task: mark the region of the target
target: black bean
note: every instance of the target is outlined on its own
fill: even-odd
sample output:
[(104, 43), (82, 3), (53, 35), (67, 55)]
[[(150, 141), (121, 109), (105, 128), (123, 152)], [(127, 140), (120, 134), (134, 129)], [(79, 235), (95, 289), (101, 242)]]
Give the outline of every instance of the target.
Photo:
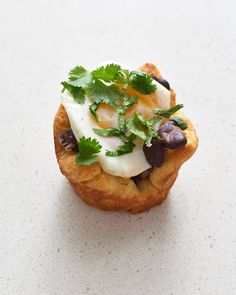
[(163, 144), (158, 140), (154, 138), (153, 138), (151, 143), (153, 144), (149, 147), (144, 144), (143, 148), (144, 154), (148, 163), (152, 166), (157, 167), (161, 167), (164, 162), (164, 152), (165, 152)]
[(153, 168), (150, 168), (146, 170), (136, 176), (132, 177), (132, 179), (135, 183), (136, 182), (140, 181), (148, 176), (152, 169)]
[(60, 133), (59, 136), (59, 140), (60, 144), (64, 146), (66, 151), (78, 151), (77, 141), (71, 128), (69, 129), (67, 129), (65, 133)]
[(169, 90), (170, 90), (170, 85), (168, 81), (162, 78), (158, 77), (157, 77), (153, 75), (153, 77), (152, 75), (153, 79), (160, 83), (162, 85)]
[(174, 121), (167, 121), (159, 128), (158, 133), (162, 140), (165, 148), (174, 149), (185, 146), (187, 142), (187, 140), (184, 134), (183, 133)]

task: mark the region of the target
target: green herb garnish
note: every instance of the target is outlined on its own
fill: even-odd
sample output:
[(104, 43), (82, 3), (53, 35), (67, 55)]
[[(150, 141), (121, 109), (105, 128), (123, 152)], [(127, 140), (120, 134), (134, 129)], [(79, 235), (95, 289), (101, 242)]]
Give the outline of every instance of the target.
[(129, 70), (121, 69), (118, 74), (116, 81), (117, 83), (122, 85), (124, 89), (125, 88), (130, 87), (134, 89), (143, 94), (149, 94), (156, 91), (156, 85), (152, 83), (154, 81), (153, 80), (152, 76), (144, 72), (138, 71), (132, 71), (130, 72)]
[(138, 97), (129, 96), (128, 94), (124, 94), (124, 98), (122, 103), (119, 107), (117, 111), (119, 112), (117, 113), (125, 113), (126, 110), (131, 106), (137, 102), (138, 98)]
[(135, 146), (133, 142), (128, 142), (121, 146), (120, 145), (116, 151), (110, 151), (106, 150), (106, 156), (113, 157), (115, 157), (123, 155), (127, 153), (131, 153), (133, 150), (134, 146)]
[(130, 79), (131, 73), (130, 71), (125, 69), (121, 69), (118, 74), (116, 80), (117, 83), (121, 85), (125, 90), (130, 84)]
[(94, 128), (93, 130), (96, 134), (104, 137), (111, 136), (118, 136), (122, 134), (122, 131), (121, 130), (117, 128), (113, 128), (99, 129)]
[(91, 73), (87, 71), (87, 70), (80, 66), (77, 66), (69, 72), (69, 80), (67, 83), (73, 86), (85, 88), (86, 87), (92, 82), (92, 77)]
[(131, 134), (134, 134), (140, 138), (144, 140), (146, 140), (146, 136), (147, 138), (145, 131), (139, 127), (134, 118), (129, 118), (131, 119), (128, 119), (126, 124), (128, 129)]
[(179, 117), (177, 116), (173, 116), (175, 117), (171, 117), (171, 120), (177, 123), (177, 125), (181, 128), (179, 129), (184, 130), (188, 128), (187, 124)]
[(147, 120), (146, 121), (147, 124), (152, 125), (156, 123), (157, 123), (163, 119), (160, 117), (154, 117), (152, 118), (151, 118)]
[(118, 120), (119, 128), (124, 134), (126, 127), (126, 119), (123, 113), (119, 113), (118, 116)]
[(161, 116), (165, 118), (168, 118), (180, 109), (183, 108), (183, 104), (178, 104), (173, 107), (167, 110), (154, 109), (153, 112), (153, 113)]
[(92, 72), (92, 76), (95, 78), (103, 80), (107, 82), (109, 82), (114, 81), (117, 77), (118, 74), (121, 69), (121, 68), (119, 65), (115, 64), (109, 64), (105, 66), (102, 66), (93, 71)]
[(156, 86), (155, 84), (152, 84), (153, 80), (152, 76), (146, 73), (142, 72), (133, 71), (132, 73), (131, 71), (130, 82), (130, 86), (136, 90), (143, 94), (149, 94), (155, 91), (157, 87)]
[(77, 143), (79, 151), (78, 156), (77, 154), (76, 161), (77, 165), (81, 166), (82, 165), (89, 165), (98, 161), (98, 158), (96, 154), (100, 152), (102, 147), (96, 139), (86, 138), (84, 137), (85, 136), (81, 137)]
[(96, 80), (92, 81), (94, 82), (88, 86), (86, 93), (96, 104), (99, 104), (100, 102), (104, 102), (112, 106), (113, 107), (117, 107), (122, 96), (123, 96), (122, 93), (116, 85), (108, 85), (101, 81), (96, 79)]
[(134, 117), (127, 120), (127, 127), (130, 133), (133, 134), (134, 134), (143, 140), (144, 140), (146, 145), (149, 146), (151, 145), (152, 138), (155, 138), (160, 139), (158, 135), (156, 130), (154, 129), (152, 125), (157, 121), (160, 121), (158, 119), (154, 118), (148, 120), (144, 120), (141, 113), (135, 113)]
[(71, 94), (74, 99), (77, 103), (82, 104), (85, 102), (85, 91), (80, 87), (76, 87), (71, 85), (66, 82), (62, 82), (61, 84), (63, 85), (64, 89), (67, 89)]
[[(119, 89), (116, 84), (120, 84), (123, 89), (130, 87), (138, 91), (143, 94), (148, 94), (155, 91), (156, 85), (151, 83), (154, 81), (150, 75), (143, 72), (124, 70), (126, 69), (121, 69), (120, 65), (116, 64), (108, 64), (108, 65), (99, 67), (91, 72), (81, 66), (77, 66), (69, 72), (68, 81), (62, 83), (63, 87), (63, 92), (66, 88), (71, 94), (77, 103), (82, 104), (85, 102), (85, 94), (97, 104), (104, 102), (111, 105), (114, 109), (118, 107), (123, 108), (123, 111), (127, 110), (131, 105), (137, 101), (137, 98), (133, 98), (125, 99), (129, 96)], [(120, 105), (120, 99), (124, 97), (124, 102)]]
[(159, 118), (160, 121), (163, 118), (169, 118), (173, 121), (175, 121), (180, 128), (180, 129), (184, 130), (187, 129), (188, 126), (187, 125), (180, 117), (176, 116), (171, 117), (173, 114), (182, 108), (183, 108), (183, 104), (178, 104), (173, 107), (167, 110), (164, 110), (154, 109), (153, 112), (154, 113), (158, 115), (159, 115), (159, 117), (155, 117), (152, 119), (157, 118)]
[(100, 103), (95, 103), (95, 102), (89, 106), (89, 109), (91, 113), (95, 118), (98, 122), (98, 117), (96, 112), (98, 108)]
[(122, 134), (118, 137), (125, 143), (132, 142), (134, 142), (134, 140), (135, 140), (137, 136), (135, 134), (131, 133), (131, 134), (127, 136), (127, 135)]

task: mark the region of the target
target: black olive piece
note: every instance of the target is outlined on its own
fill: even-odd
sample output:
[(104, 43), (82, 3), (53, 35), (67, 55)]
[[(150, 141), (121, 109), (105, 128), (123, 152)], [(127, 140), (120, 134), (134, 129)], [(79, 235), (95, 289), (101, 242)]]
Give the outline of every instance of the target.
[(153, 168), (150, 168), (146, 170), (136, 176), (132, 177), (131, 179), (135, 182), (136, 182), (140, 181), (148, 176), (152, 169)]
[(66, 151), (78, 151), (77, 141), (71, 128), (68, 128), (64, 134), (62, 133), (59, 134), (59, 141), (62, 146), (64, 146)]
[(162, 140), (165, 148), (174, 149), (185, 146), (187, 142), (187, 140), (184, 134), (183, 133), (174, 121), (167, 121), (162, 125), (161, 125), (158, 131), (158, 133)]
[(153, 75), (153, 77), (152, 75), (153, 79), (160, 83), (162, 85), (169, 90), (170, 90), (170, 85), (168, 81), (162, 78), (159, 78)]
[(153, 138), (151, 142), (153, 144), (149, 147), (144, 144), (143, 148), (144, 154), (148, 163), (152, 166), (156, 167), (160, 167), (164, 163), (165, 151), (163, 144), (158, 140), (154, 138)]

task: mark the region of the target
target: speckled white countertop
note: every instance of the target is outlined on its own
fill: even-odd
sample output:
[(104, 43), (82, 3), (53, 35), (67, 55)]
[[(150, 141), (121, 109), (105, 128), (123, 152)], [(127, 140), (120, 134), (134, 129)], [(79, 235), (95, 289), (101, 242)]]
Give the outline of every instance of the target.
[[(149, 1), (66, 1), (62, 0), (42, 1), (13, 1), (1, 0), (0, 21), (0, 131), (0, 153), (1, 157), (0, 178), (0, 295), (78, 295), (82, 294), (101, 295), (190, 295), (194, 294), (235, 295), (236, 285), (236, 156), (235, 151), (236, 125), (236, 58), (236, 32), (235, 1)], [(60, 173), (55, 160), (52, 133), (53, 118), (60, 101), (60, 83), (66, 76), (69, 69), (78, 64), (88, 67), (105, 60), (118, 60), (126, 64), (139, 66), (147, 61), (155, 62), (176, 91), (178, 102), (185, 104), (185, 111), (195, 124), (200, 140), (199, 149), (193, 158), (184, 165), (167, 201), (161, 206), (139, 215), (131, 215), (124, 213), (105, 213), (87, 206), (75, 195), (65, 179)]]

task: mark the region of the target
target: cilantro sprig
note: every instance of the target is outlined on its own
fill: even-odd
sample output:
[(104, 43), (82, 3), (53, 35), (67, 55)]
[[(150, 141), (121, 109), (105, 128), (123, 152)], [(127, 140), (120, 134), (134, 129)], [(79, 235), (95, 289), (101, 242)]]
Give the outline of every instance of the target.
[(134, 134), (140, 138), (144, 140), (146, 140), (146, 134), (141, 125), (141, 129), (139, 125), (140, 124), (137, 124), (136, 120), (134, 118), (129, 118), (127, 121), (127, 127), (130, 133), (133, 134)]
[(92, 76), (90, 72), (89, 72), (84, 68), (80, 66), (77, 66), (69, 72), (69, 80), (70, 81), (66, 82), (72, 86), (84, 88), (92, 82)]
[(105, 103), (110, 105), (115, 108), (119, 105), (119, 102), (122, 97), (122, 93), (117, 86), (112, 84), (108, 85), (101, 81), (102, 80), (95, 79), (88, 87), (86, 91), (86, 93), (97, 105), (101, 102), (105, 102)]
[(112, 128), (112, 127), (104, 129), (100, 129), (94, 128), (93, 131), (98, 135), (104, 137), (115, 136), (120, 138), (124, 143), (124, 145), (119, 146), (117, 150), (115, 151), (106, 151), (106, 156), (114, 157), (123, 155), (124, 154), (132, 152), (133, 148), (136, 145), (132, 142), (135, 140), (136, 136), (134, 133), (127, 135), (126, 134), (127, 123), (125, 118), (123, 114), (119, 114), (119, 128)]
[[(78, 104), (83, 104), (85, 101), (85, 96), (89, 97), (92, 101), (98, 105), (102, 102), (104, 102), (110, 105), (114, 108), (121, 107), (124, 109), (128, 109), (131, 105), (137, 101), (137, 98), (132, 97), (132, 99), (120, 101), (128, 95), (124, 92), (124, 88), (130, 87), (143, 94), (148, 94), (156, 90), (156, 85), (152, 83), (153, 79), (149, 74), (142, 72), (123, 69), (117, 64), (108, 64), (108, 65), (100, 67), (90, 72), (81, 66), (77, 66), (69, 72), (68, 80), (61, 83), (63, 86), (63, 90), (67, 89)], [(96, 118), (96, 108), (94, 107), (89, 109)], [(121, 91), (117, 85), (122, 85)]]
[(103, 80), (107, 82), (115, 81), (119, 72), (121, 69), (120, 65), (114, 64), (109, 64), (106, 66), (102, 66), (93, 71), (92, 72), (92, 76), (95, 78)]
[(120, 69), (120, 65), (110, 64), (105, 67), (101, 67), (91, 72), (80, 66), (76, 67), (70, 71), (68, 76), (68, 80), (61, 83), (63, 86), (63, 90), (67, 89), (77, 103), (82, 104), (85, 102), (85, 96), (89, 97), (95, 105), (91, 106), (90, 109), (91, 113), (96, 117), (96, 108), (101, 102), (105, 102), (115, 108), (119, 105), (119, 102), (123, 95), (123, 94), (115, 84), (111, 82), (116, 80), (115, 79)]
[(64, 88), (63, 91), (66, 89), (70, 92), (74, 99), (77, 103), (82, 104), (85, 102), (85, 91), (80, 87), (76, 87), (71, 85), (67, 82), (63, 82), (60, 84), (62, 84)]
[(156, 138), (159, 139), (159, 137), (156, 131), (153, 127), (153, 124), (161, 120), (160, 118), (153, 118), (145, 121), (141, 113), (138, 113), (136, 112), (133, 118), (128, 119), (127, 124), (128, 127), (130, 132), (134, 134), (144, 140), (146, 145), (148, 146), (152, 146), (151, 145), (152, 138)]
[(151, 83), (153, 82), (153, 80), (152, 76), (146, 73), (142, 72), (133, 71), (131, 74), (130, 79), (130, 86), (136, 90), (143, 94), (149, 94), (153, 92), (155, 92), (156, 88), (157, 88), (155, 84)]
[(87, 165), (98, 162), (98, 158), (96, 154), (100, 152), (102, 147), (96, 139), (87, 138), (83, 136), (84, 137), (81, 137), (77, 143), (79, 151), (79, 152), (76, 158), (76, 162), (78, 166)]
[(133, 133), (129, 132), (129, 134), (127, 134), (128, 128), (129, 128), (127, 123), (128, 121), (125, 117), (123, 112), (121, 110), (118, 115), (118, 120), (119, 128), (115, 128), (109, 127), (111, 128), (100, 129), (94, 128), (93, 130), (97, 135), (105, 137), (114, 136), (119, 137), (124, 143), (124, 145), (119, 146), (117, 150), (115, 151), (111, 151), (107, 150), (106, 152), (106, 156), (115, 157), (120, 156), (133, 151), (134, 145), (135, 147), (134, 140), (136, 139), (136, 135), (133, 131)]
[(165, 118), (169, 118), (173, 121), (179, 126), (181, 130), (184, 130), (188, 128), (187, 124), (179, 117), (177, 116), (172, 116), (174, 113), (183, 108), (183, 104), (178, 104), (173, 107), (169, 109), (165, 110), (155, 109), (153, 111), (154, 114), (158, 115), (158, 117), (153, 117), (156, 118), (161, 118), (159, 119)]
[(118, 74), (116, 81), (117, 83), (122, 85), (124, 89), (125, 88), (130, 87), (134, 89), (143, 94), (149, 94), (156, 91), (156, 84), (153, 84), (153, 80), (152, 76), (147, 73), (139, 71), (130, 71), (125, 69), (121, 69)]

